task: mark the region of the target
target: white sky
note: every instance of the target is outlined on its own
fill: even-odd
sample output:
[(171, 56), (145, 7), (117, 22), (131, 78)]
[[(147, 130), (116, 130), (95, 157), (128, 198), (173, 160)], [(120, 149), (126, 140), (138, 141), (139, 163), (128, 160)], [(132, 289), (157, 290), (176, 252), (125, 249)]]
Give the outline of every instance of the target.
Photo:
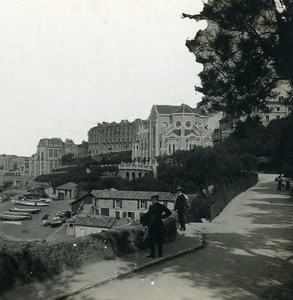
[(185, 44), (186, 38), (193, 38), (199, 28), (204, 28), (205, 22), (197, 22), (193, 20), (179, 18), (182, 12), (192, 14), (200, 12), (202, 8), (202, 0), (39, 0), (1, 0), (0, 19), (0, 153), (30, 156), (36, 152), (38, 141), (42, 138), (60, 137), (73, 139), (76, 144), (87, 139), (87, 131), (99, 122), (119, 122), (122, 118), (132, 121), (136, 118), (147, 119), (153, 104), (179, 105), (185, 103), (195, 107), (201, 96), (194, 91), (194, 85), (200, 82), (197, 75), (203, 67), (195, 62), (195, 56), (189, 52)]

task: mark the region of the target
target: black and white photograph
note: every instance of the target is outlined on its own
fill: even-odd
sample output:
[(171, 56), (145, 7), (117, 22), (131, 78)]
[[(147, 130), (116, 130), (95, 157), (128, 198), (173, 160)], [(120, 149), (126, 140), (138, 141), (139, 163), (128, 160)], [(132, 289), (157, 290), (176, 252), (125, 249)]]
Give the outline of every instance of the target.
[(0, 0), (0, 11), (0, 300), (163, 300), (290, 300), (293, 296), (293, 0), (11, 0)]

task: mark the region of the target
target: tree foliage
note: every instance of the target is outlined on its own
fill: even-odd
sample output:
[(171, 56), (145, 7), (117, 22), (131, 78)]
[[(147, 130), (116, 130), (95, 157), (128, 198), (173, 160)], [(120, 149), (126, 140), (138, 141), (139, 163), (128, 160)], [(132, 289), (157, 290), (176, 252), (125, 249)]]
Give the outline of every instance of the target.
[(74, 154), (72, 153), (66, 153), (68, 154), (64, 154), (61, 158), (61, 163), (62, 165), (66, 165), (72, 163), (74, 160)]
[(201, 15), (189, 15), (183, 14), (183, 16), (198, 20), (208, 20), (208, 26), (206, 30), (200, 31), (194, 39), (186, 42), (187, 48), (196, 55), (196, 60), (204, 65), (204, 69), (200, 74), (202, 86), (197, 86), (196, 90), (204, 94), (202, 103), (207, 105), (213, 111), (223, 111), (233, 118), (250, 115), (257, 109), (265, 110), (266, 100), (275, 95), (274, 89), (277, 85), (280, 78), (289, 78), (288, 67), (286, 77), (284, 70), (280, 65), (285, 63), (289, 57), (285, 55), (284, 47), (292, 46), (292, 35), (286, 34), (284, 27), (280, 38), (279, 16), (274, 1), (260, 0), (213, 0), (205, 3)]

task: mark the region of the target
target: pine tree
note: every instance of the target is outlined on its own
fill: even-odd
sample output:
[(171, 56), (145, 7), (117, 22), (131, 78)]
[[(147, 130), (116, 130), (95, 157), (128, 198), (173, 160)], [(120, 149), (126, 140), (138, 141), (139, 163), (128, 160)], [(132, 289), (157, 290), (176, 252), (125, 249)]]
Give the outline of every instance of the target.
[(290, 14), (286, 15), (286, 25), (283, 21), (284, 12), (288, 12), (288, 8), (284, 6), (282, 13), (277, 11), (275, 1), (261, 0), (213, 0), (205, 4), (201, 15), (190, 15), (184, 14), (182, 16), (197, 20), (208, 20), (208, 28), (199, 32), (194, 39), (186, 42), (188, 49), (196, 55), (197, 62), (202, 63), (204, 68), (200, 75), (202, 85), (194, 88), (204, 95), (202, 103), (208, 106), (211, 111), (223, 111), (233, 118), (237, 119), (242, 116), (249, 116), (256, 110), (265, 110), (268, 98), (276, 96), (275, 89), (281, 79), (290, 79), (290, 72), (293, 68), (288, 68), (286, 63), (290, 54), (285, 55), (285, 48), (292, 47), (292, 36), (285, 29), (292, 25)]

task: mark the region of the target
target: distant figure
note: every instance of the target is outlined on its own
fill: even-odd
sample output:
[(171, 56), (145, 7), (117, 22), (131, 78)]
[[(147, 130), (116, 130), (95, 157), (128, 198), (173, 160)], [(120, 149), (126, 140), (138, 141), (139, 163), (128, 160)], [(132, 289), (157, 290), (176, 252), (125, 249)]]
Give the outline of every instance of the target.
[(209, 197), (213, 196), (215, 188), (215, 185), (209, 185), (207, 189), (207, 192)]
[(286, 184), (286, 190), (288, 190), (289, 192), (290, 188), (290, 178), (286, 178), (286, 182), (285, 180)]
[(275, 179), (277, 182), (277, 190), (281, 190), (282, 189), (283, 179), (282, 174), (281, 174)]
[(163, 233), (164, 225), (162, 219), (164, 219), (170, 216), (171, 215), (171, 211), (165, 206), (159, 203), (159, 196), (155, 193), (151, 198), (153, 204), (150, 206), (148, 211), (145, 215), (147, 216), (148, 222), (147, 220), (148, 231), (150, 239), (150, 255), (149, 253), (148, 257), (155, 258), (156, 256), (155, 249), (157, 244), (158, 257), (162, 257), (162, 245)]
[(187, 196), (183, 193), (183, 189), (180, 187), (177, 188), (178, 194), (175, 204), (175, 211), (177, 211), (178, 215), (179, 228), (181, 231), (185, 231), (186, 230), (185, 219), (185, 215), (188, 204)]

